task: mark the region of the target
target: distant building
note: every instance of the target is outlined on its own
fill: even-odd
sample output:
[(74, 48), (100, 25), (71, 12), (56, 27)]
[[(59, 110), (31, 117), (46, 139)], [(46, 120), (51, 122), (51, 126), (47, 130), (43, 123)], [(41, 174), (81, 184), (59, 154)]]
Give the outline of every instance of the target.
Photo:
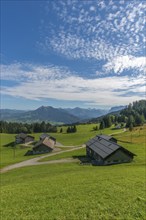
[(116, 127), (115, 125), (115, 129), (121, 129), (121, 125), (117, 125)]
[(32, 142), (34, 141), (34, 137), (30, 135), (28, 135), (24, 133), (21, 133), (15, 136), (15, 143), (20, 144), (31, 142)]
[(29, 150), (25, 155), (25, 156), (39, 154), (49, 153), (49, 152), (53, 151), (55, 144), (55, 142), (47, 137), (43, 139), (39, 141), (38, 141), (32, 149), (33, 150)]
[(44, 138), (48, 137), (46, 138), (53, 140), (56, 144), (56, 138), (53, 137), (48, 134), (44, 133), (42, 135), (41, 133), (40, 140), (46, 139)]
[(132, 161), (134, 156), (136, 156), (136, 155), (116, 143), (115, 139), (114, 139), (110, 136), (101, 135), (97, 135), (97, 136), (93, 138), (86, 143), (86, 153), (88, 157), (90, 157), (94, 165), (107, 165), (114, 164), (131, 162)]
[(46, 138), (36, 143), (34, 147), (33, 148), (34, 155), (35, 154), (47, 153), (51, 152), (54, 148), (54, 146), (55, 144), (53, 140), (49, 139), (46, 137)]
[(44, 133), (40, 135), (40, 140), (42, 140), (46, 138), (46, 137), (49, 138), (51, 136), (48, 134)]
[(50, 140), (51, 138), (52, 142), (53, 140), (56, 145), (56, 138), (55, 138), (51, 136), (50, 135)]

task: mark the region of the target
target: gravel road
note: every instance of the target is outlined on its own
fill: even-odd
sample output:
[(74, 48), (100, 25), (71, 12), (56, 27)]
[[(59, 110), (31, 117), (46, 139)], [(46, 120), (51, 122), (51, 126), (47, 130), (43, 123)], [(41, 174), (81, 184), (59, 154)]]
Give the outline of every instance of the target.
[[(0, 172), (0, 173), (4, 173), (9, 171), (15, 169), (23, 167), (30, 166), (46, 164), (63, 163), (73, 162), (77, 162), (79, 160), (77, 159), (70, 158), (62, 159), (55, 160), (49, 161), (40, 162), (38, 161), (44, 158), (60, 154), (66, 152), (68, 152), (80, 149), (85, 147), (85, 145), (80, 146), (82, 147), (75, 147), (71, 149), (62, 151), (55, 152), (50, 154), (48, 154), (34, 158), (21, 162), (11, 165), (8, 166), (1, 169)], [(68, 147), (70, 147), (69, 145)]]

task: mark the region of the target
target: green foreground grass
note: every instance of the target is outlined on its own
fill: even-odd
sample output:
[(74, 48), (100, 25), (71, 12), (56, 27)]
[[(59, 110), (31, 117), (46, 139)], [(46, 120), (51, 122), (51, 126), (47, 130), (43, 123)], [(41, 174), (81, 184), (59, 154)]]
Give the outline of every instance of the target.
[[(115, 135), (121, 145), (130, 150), (137, 155), (132, 163), (100, 167), (99, 166), (81, 165), (78, 163), (43, 165), (28, 167), (17, 169), (10, 172), (1, 174), (1, 220), (41, 220), (95, 220), (146, 220), (146, 193), (145, 176), (146, 170), (145, 166), (146, 150), (146, 127), (139, 132), (139, 130), (134, 131), (131, 140), (131, 133), (127, 132)], [(76, 151), (63, 153), (63, 157), (84, 155), (84, 148)]]
[(22, 219), (20, 220), (78, 220), (82, 219), (91, 220), (145, 220), (145, 180), (144, 176), (145, 168), (144, 166), (137, 166), (121, 165), (104, 167), (82, 166), (75, 164), (65, 164), (59, 165), (42, 165), (35, 167), (22, 168), (2, 175), (1, 182), (1, 218), (4, 220)]

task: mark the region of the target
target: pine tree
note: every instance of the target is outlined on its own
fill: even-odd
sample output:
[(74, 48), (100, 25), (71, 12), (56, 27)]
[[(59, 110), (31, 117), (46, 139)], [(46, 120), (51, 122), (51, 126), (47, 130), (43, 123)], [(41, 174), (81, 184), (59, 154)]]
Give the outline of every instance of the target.
[(105, 128), (105, 124), (103, 120), (102, 120), (100, 124), (100, 130), (101, 130)]

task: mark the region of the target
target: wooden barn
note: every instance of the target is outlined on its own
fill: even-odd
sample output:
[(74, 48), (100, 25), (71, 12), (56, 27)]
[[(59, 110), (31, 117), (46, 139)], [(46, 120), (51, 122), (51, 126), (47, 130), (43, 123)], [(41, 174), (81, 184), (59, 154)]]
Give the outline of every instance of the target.
[(38, 154), (47, 153), (51, 152), (54, 148), (54, 140), (53, 142), (50, 138), (49, 140), (47, 137), (42, 140), (36, 143), (34, 147), (33, 148), (33, 154)]
[(34, 141), (34, 137), (30, 135), (28, 135), (24, 133), (21, 133), (15, 136), (15, 143), (20, 144), (28, 143), (29, 142), (33, 142)]
[(47, 137), (42, 140), (38, 141), (32, 149), (32, 150), (27, 151), (27, 154), (26, 152), (25, 156), (37, 154), (42, 154), (51, 152), (54, 148), (55, 144), (53, 140), (52, 140)]
[(50, 139), (54, 141), (55, 144), (56, 142), (56, 138), (53, 137), (48, 134), (45, 133), (41, 134), (40, 139), (41, 140), (42, 140), (46, 138)]
[(134, 156), (137, 156), (123, 147), (119, 145), (115, 142), (116, 138), (114, 141), (111, 136), (107, 136), (109, 137), (102, 135), (97, 135), (97, 136), (93, 138), (86, 143), (86, 155), (91, 158), (92, 161), (94, 165), (106, 165), (124, 163), (130, 162), (132, 161)]
[(111, 141), (117, 143), (117, 139), (114, 138), (114, 137), (107, 135), (102, 135), (104, 134), (100, 135), (101, 138)]
[(40, 135), (40, 140), (42, 140), (46, 138), (46, 137), (49, 138), (51, 136), (48, 134), (44, 133)]

